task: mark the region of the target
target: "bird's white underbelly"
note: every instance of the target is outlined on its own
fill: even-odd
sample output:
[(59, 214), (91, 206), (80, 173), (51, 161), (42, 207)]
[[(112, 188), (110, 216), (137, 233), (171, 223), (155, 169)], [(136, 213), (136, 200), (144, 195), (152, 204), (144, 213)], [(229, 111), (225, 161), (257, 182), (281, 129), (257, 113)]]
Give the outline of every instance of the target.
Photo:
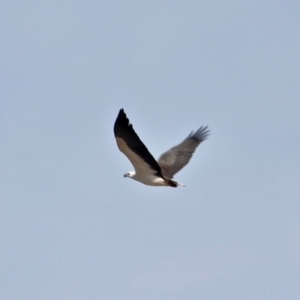
[(164, 179), (163, 178), (152, 175), (148, 176), (140, 176), (136, 175), (133, 177), (132, 178), (146, 185), (155, 186), (166, 186), (168, 185)]

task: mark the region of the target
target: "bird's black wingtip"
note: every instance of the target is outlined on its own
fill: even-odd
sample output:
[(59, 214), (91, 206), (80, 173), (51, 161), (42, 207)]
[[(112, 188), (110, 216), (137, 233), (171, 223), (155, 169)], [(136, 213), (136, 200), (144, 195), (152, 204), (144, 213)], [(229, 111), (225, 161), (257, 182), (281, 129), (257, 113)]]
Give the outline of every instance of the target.
[(119, 111), (118, 116), (125, 114), (126, 115), (124, 110), (122, 107)]
[(119, 136), (121, 131), (130, 126), (130, 124), (129, 120), (126, 115), (123, 108), (122, 107), (119, 111), (119, 112), (114, 125), (114, 132), (116, 137)]

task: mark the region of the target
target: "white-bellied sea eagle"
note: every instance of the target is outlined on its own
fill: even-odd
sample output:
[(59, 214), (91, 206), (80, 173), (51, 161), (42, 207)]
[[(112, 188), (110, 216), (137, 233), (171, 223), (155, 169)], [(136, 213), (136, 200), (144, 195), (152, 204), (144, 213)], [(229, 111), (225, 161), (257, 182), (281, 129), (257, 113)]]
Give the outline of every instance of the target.
[(195, 132), (192, 131), (181, 143), (162, 154), (157, 162), (144, 144), (140, 139), (134, 130), (132, 125), (126, 115), (123, 108), (121, 109), (114, 124), (114, 133), (119, 150), (125, 154), (132, 164), (135, 170), (127, 173), (124, 176), (140, 182), (146, 185), (155, 186), (171, 186), (169, 187), (185, 186), (172, 180), (173, 176), (185, 166), (190, 160), (195, 150), (209, 135), (209, 131), (207, 126), (202, 126)]

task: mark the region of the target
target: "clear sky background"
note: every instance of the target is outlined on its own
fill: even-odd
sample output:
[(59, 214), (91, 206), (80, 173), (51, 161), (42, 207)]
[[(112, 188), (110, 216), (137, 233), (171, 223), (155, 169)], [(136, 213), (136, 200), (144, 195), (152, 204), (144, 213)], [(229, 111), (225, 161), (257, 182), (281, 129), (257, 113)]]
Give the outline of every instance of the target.
[[(0, 1), (0, 138), (0, 300), (79, 300), (83, 299), (178, 300), (257, 300), (300, 299), (300, 35), (300, 1), (233, 1)], [(187, 184), (186, 188), (153, 188), (123, 177), (124, 173), (132, 169), (131, 164), (117, 148), (113, 134), (113, 125), (118, 112), (123, 106), (137, 132), (155, 157), (184, 139), (191, 130), (208, 124), (212, 135), (199, 148), (188, 166), (175, 176), (177, 181)]]

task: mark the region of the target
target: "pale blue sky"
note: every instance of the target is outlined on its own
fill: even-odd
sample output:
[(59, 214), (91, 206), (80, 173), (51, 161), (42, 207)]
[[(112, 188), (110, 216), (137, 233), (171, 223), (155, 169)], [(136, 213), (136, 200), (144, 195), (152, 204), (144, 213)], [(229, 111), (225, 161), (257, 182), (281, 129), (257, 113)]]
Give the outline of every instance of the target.
[[(261, 300), (300, 299), (300, 151), (300, 100), (300, 1), (270, 1), (2, 1), (0, 5), (0, 88), (1, 92), (0, 133), (2, 144), (0, 151), (0, 300), (79, 300), (83, 299), (176, 300)], [(188, 187), (175, 189), (147, 187), (122, 176), (133, 167), (116, 147), (112, 128), (119, 109), (123, 106), (137, 132), (155, 157), (182, 140), (193, 129), (205, 124), (211, 128), (211, 137), (201, 145), (189, 165), (175, 177)]]

